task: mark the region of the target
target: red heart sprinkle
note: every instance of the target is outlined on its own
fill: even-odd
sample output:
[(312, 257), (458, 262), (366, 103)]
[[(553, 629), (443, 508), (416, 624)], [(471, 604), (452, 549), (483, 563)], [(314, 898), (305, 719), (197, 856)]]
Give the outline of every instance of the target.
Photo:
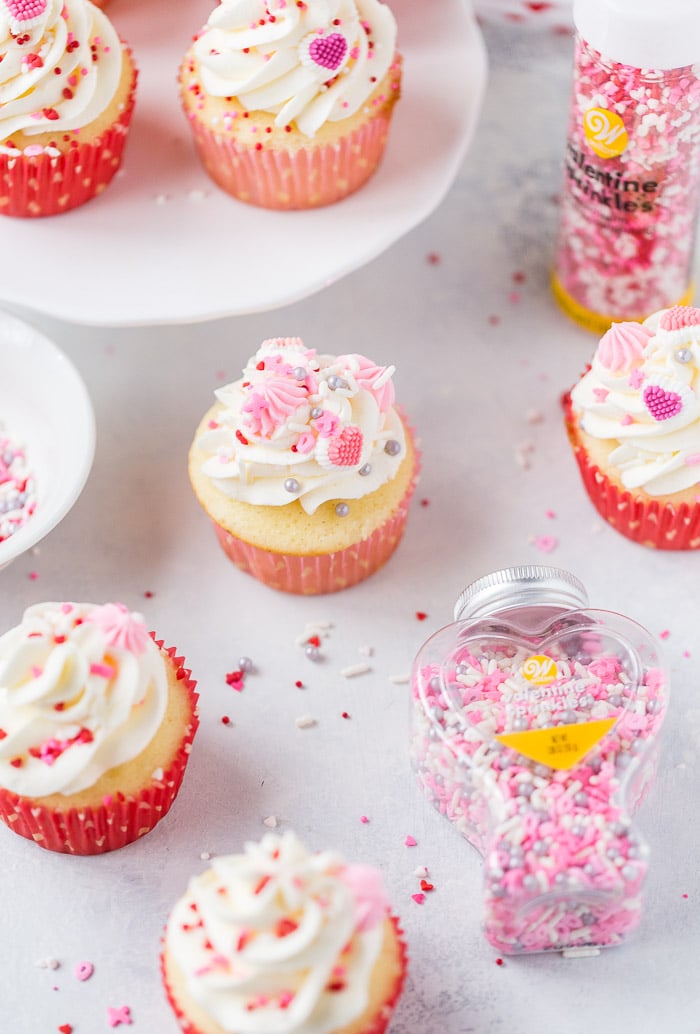
[(316, 647), (320, 647), (321, 643), (320, 637), (318, 635), (314, 635), (308, 638), (308, 644)]
[(63, 1024), (58, 1027), (58, 1031), (62, 1034), (72, 1034), (74, 1028), (69, 1024)]
[(421, 879), (420, 884), (421, 890), (426, 892), (434, 890), (434, 884), (430, 883), (424, 879)]
[(418, 611), (416, 613), (416, 618), (420, 621), (422, 621), (426, 619), (428, 615), (424, 612)]

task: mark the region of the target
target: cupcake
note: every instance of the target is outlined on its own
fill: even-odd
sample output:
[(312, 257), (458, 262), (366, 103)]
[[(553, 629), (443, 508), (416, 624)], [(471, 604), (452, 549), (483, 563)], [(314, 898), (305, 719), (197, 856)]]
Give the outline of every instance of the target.
[(631, 322), (614, 323), (599, 343), (590, 368), (564, 400), (568, 433), (588, 494), (601, 515), (619, 532), (636, 542), (653, 548), (689, 550), (700, 548), (700, 308), (677, 306), (654, 314), (640, 324)]
[(272, 1031), (299, 1034), (383, 1034), (402, 987), (406, 965), (405, 948), (397, 920), (390, 915), (379, 872), (366, 866), (348, 865), (332, 852), (309, 853), (292, 832), (279, 836), (269, 832), (260, 843), (247, 843), (243, 854), (215, 858), (210, 869), (192, 879), (184, 896), (176, 903), (166, 927), (161, 956), (162, 972), (168, 997), (185, 1034), (252, 1034)]
[(180, 94), (201, 160), (209, 175), (221, 188), (238, 199), (270, 209), (307, 209), (337, 202), (362, 186), (376, 170), (384, 153), (393, 108), (400, 95), (401, 65), (396, 49), (396, 22), (387, 5), (375, 0), (308, 0), (303, 4), (286, 0), (270, 5), (263, 0), (222, 0), (188, 50), (180, 69)]
[(418, 457), (409, 426), (394, 405), (393, 371), (357, 354), (331, 357), (306, 348), (300, 338), (278, 338), (265, 341), (244, 369), (242, 379), (214, 392), (218, 400), (202, 419), (189, 454), (189, 475), (198, 500), (211, 519), (224, 552), (241, 568), (273, 588), (301, 594), (327, 593), (349, 587), (374, 573), (394, 553), (402, 535), (418, 471)]
[(0, 817), (10, 829), (49, 850), (82, 855), (96, 854), (122, 847), (149, 832), (169, 810), (180, 786), (197, 726), (195, 685), (174, 648), (166, 648), (149, 634), (141, 616), (118, 604), (40, 603), (27, 609), (20, 624), (0, 637)]
[(128, 48), (122, 43), (106, 16), (86, 0), (0, 0), (0, 214), (28, 217), (47, 216), (67, 211), (102, 193), (120, 166), (134, 102), (136, 73)]

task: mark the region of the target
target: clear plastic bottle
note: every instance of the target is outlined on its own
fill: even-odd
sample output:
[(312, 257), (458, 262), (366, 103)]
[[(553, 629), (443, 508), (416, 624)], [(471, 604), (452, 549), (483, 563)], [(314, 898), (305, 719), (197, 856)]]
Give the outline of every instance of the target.
[(638, 624), (618, 614), (589, 608), (585, 589), (576, 577), (555, 567), (531, 566), (505, 569), (482, 578), (465, 589), (455, 606), (455, 622), (438, 631), (420, 649), (412, 669), (411, 758), (423, 791), (438, 809), (484, 857), (483, 925), (487, 939), (501, 953), (564, 951), (574, 953), (619, 944), (641, 919), (641, 890), (647, 869), (648, 848), (629, 818), (644, 794), (655, 769), (657, 735), (667, 706), (667, 678), (653, 637)]
[(640, 320), (660, 309), (689, 302), (692, 297), (692, 269), (700, 192), (700, 2), (690, 0), (574, 0), (574, 20), (576, 27), (574, 79), (566, 143), (565, 170), (553, 283), (554, 294), (564, 311), (586, 328), (602, 334), (615, 320)]

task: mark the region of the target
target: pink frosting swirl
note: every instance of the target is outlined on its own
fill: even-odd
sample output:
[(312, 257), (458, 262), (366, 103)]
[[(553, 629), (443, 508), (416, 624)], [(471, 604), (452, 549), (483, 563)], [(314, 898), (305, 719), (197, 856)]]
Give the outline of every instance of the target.
[(366, 865), (357, 864), (345, 866), (339, 873), (339, 879), (352, 891), (356, 904), (356, 921), (358, 930), (363, 932), (373, 928), (385, 918), (388, 910), (388, 904), (381, 874), (378, 870)]
[(644, 348), (652, 334), (649, 329), (635, 322), (614, 323), (601, 339), (598, 346), (596, 356), (601, 365), (612, 372), (623, 372), (628, 371), (642, 354)]
[[(347, 364), (354, 373), (358, 386), (372, 394), (377, 402), (380, 412), (387, 412), (395, 402), (395, 389), (389, 368), (375, 365), (371, 360), (360, 354), (353, 354), (339, 357), (338, 362)], [(387, 375), (377, 388), (374, 383), (386, 373)]]
[(293, 415), (308, 397), (308, 390), (304, 385), (286, 377), (271, 376), (255, 385), (242, 409), (244, 423), (251, 432), (264, 438), (271, 438), (275, 431)]
[(110, 603), (94, 607), (85, 620), (100, 628), (108, 644), (117, 647), (127, 650), (134, 654), (142, 654), (145, 650), (149, 638), (149, 634), (141, 616), (130, 612), (126, 606), (120, 603)]

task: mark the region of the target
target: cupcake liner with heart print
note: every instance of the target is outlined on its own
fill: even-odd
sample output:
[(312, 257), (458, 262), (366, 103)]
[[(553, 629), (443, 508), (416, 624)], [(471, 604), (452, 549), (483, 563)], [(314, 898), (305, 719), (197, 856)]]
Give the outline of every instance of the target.
[(585, 489), (598, 512), (613, 528), (631, 540), (646, 547), (664, 550), (700, 550), (700, 505), (684, 503), (676, 505), (658, 500), (643, 500), (613, 483), (599, 467), (590, 460), (586, 451), (579, 440), (570, 396), (568, 393), (563, 400), (567, 432), (571, 443)]
[(15, 833), (33, 841), (46, 850), (77, 855), (96, 855), (121, 848), (149, 833), (168, 812), (178, 793), (190, 755), (192, 743), (198, 727), (196, 682), (191, 679), (189, 670), (184, 667), (184, 658), (176, 656), (175, 647), (166, 648), (161, 641), (155, 641), (175, 668), (178, 684), (187, 696), (190, 708), (190, 719), (181, 744), (167, 769), (154, 775), (150, 784), (136, 794), (125, 795), (117, 792), (97, 807), (75, 807), (60, 811), (46, 807), (29, 798), (23, 798), (0, 787), (0, 819)]

